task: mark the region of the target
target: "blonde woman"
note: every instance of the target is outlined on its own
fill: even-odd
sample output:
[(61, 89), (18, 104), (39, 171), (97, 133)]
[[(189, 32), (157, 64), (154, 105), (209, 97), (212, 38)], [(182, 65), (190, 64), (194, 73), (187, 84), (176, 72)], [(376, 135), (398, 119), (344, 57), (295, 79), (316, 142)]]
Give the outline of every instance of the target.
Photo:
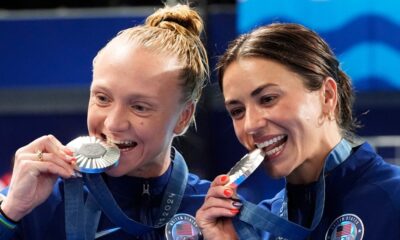
[[(98, 53), (93, 62), (93, 79), (91, 84), (87, 118), (89, 135), (106, 142), (111, 142), (120, 149), (119, 165), (108, 170), (96, 181), (104, 183), (106, 187), (101, 187), (99, 192), (89, 178), (84, 174), (84, 191), (68, 192), (66, 182), (79, 182), (81, 178), (75, 175), (72, 163), (76, 160), (73, 151), (58, 141), (55, 136), (43, 136), (16, 151), (13, 174), (9, 188), (3, 192), (3, 198), (1, 202), (0, 229), (1, 239), (42, 239), (162, 239), (182, 235), (195, 237), (200, 234), (192, 216), (203, 201), (209, 182), (200, 179), (193, 174), (188, 173), (182, 156), (172, 146), (173, 138), (183, 134), (193, 120), (196, 106), (209, 73), (207, 56), (200, 38), (203, 26), (200, 16), (186, 5), (178, 5), (173, 7), (164, 7), (147, 18), (145, 24), (123, 30), (116, 36)], [(74, 201), (81, 196), (85, 199), (83, 205), (76, 204), (71, 207), (67, 202)], [(104, 200), (108, 195), (108, 201)]]

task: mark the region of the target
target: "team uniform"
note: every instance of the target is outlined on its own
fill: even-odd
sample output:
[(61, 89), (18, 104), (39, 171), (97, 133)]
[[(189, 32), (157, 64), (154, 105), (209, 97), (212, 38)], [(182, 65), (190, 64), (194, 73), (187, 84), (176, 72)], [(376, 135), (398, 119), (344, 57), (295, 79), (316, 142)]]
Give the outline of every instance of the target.
[[(377, 239), (394, 240), (400, 239), (400, 168), (385, 162), (373, 149), (367, 142), (353, 148), (349, 157), (343, 162), (332, 170), (325, 173), (325, 198), (322, 219), (307, 239), (324, 240), (373, 240)], [(273, 199), (261, 202), (259, 205), (278, 215), (283, 205), (288, 204), (288, 219), (306, 227), (310, 226), (313, 214), (313, 204), (311, 200), (315, 190), (313, 183), (308, 186), (288, 186)], [(270, 236), (267, 232), (262, 232), (260, 239), (283, 239), (276, 236)], [(286, 191), (289, 203), (285, 202), (283, 195)]]
[[(173, 164), (171, 164), (168, 170), (160, 177), (147, 179), (125, 176), (121, 177), (111, 177), (104, 174), (103, 178), (118, 205), (129, 218), (148, 225), (153, 225), (161, 204), (164, 192), (171, 175)], [(0, 221), (0, 240), (14, 239), (45, 240), (66, 239), (65, 222), (65, 210), (64, 206), (63, 181), (60, 179), (55, 186), (51, 195), (44, 203), (37, 207), (30, 213), (23, 218), (17, 226), (13, 229)], [(209, 181), (200, 180), (198, 176), (189, 173), (186, 188), (180, 205), (177, 213), (184, 213), (194, 216), (197, 210), (203, 203), (205, 195), (210, 185)], [(96, 233), (96, 239), (102, 240), (129, 239), (165, 239), (165, 226), (140, 236), (133, 236), (126, 233), (113, 223), (102, 213), (99, 222)], [(88, 190), (85, 187), (85, 197)]]

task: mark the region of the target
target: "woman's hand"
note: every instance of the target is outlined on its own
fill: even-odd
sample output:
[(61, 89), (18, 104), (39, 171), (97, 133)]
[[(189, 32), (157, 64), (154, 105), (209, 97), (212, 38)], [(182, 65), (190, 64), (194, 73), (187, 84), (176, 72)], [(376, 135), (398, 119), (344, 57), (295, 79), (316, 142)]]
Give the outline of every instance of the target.
[(208, 192), (204, 203), (200, 209), (196, 212), (196, 221), (200, 228), (205, 240), (222, 239), (238, 239), (237, 235), (232, 223), (232, 218), (238, 213), (240, 208), (242, 205), (236, 197), (235, 189), (225, 186), (229, 181), (229, 176), (225, 175), (220, 175), (214, 179)]
[(27, 145), (17, 150), (15, 155), (13, 171), (8, 193), (1, 205), (2, 209), (7, 216), (16, 221), (20, 219), (46, 200), (49, 196), (58, 177), (68, 178), (74, 175), (73, 165), (76, 160), (73, 156), (73, 152), (63, 145), (52, 135), (48, 135), (39, 138)]

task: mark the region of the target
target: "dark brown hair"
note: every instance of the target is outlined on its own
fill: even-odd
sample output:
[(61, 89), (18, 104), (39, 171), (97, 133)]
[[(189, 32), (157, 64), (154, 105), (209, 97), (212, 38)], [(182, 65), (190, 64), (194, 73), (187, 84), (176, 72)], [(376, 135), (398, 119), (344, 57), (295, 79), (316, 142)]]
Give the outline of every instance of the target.
[(353, 90), (350, 78), (340, 69), (339, 63), (334, 54), (326, 42), (315, 32), (299, 24), (281, 23), (275, 23), (260, 27), (247, 34), (243, 34), (229, 44), (228, 48), (217, 64), (217, 70), (220, 89), (223, 91), (222, 84), (224, 73), (229, 64), (238, 59), (244, 57), (259, 57), (273, 60), (285, 66), (292, 71), (300, 75), (304, 80), (304, 86), (308, 89), (312, 91), (320, 89), (326, 77), (331, 77), (337, 82), (338, 90), (338, 107), (336, 113), (336, 121), (343, 132), (343, 136), (352, 137), (352, 132), (358, 125), (352, 115), (352, 107), (354, 100)]

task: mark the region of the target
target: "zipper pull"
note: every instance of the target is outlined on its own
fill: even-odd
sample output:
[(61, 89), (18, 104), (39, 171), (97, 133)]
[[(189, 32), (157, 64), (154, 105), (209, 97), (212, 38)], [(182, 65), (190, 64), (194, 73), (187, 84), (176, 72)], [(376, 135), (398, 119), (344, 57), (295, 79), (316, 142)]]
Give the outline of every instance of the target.
[(145, 195), (151, 196), (150, 195), (150, 188), (149, 183), (145, 182), (147, 183), (143, 183), (143, 187), (142, 196)]
[[(151, 198), (150, 191), (150, 186), (147, 180), (143, 184), (143, 188), (140, 206), (140, 221), (145, 224), (151, 224), (151, 219), (150, 198)], [(146, 239), (148, 238), (143, 238)]]

